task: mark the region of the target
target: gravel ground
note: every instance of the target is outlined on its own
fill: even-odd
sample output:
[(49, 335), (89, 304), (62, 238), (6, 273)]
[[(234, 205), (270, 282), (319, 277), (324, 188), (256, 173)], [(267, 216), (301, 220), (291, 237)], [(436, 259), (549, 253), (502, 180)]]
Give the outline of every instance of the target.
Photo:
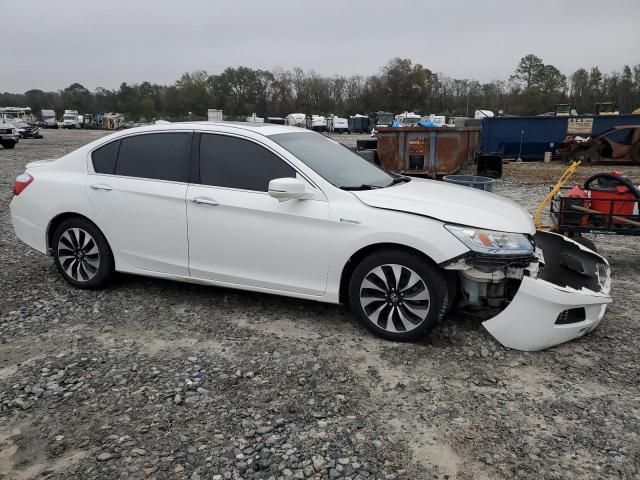
[[(599, 478), (640, 479), (640, 342), (637, 335), (638, 275), (637, 242), (629, 237), (595, 239), (612, 264), (614, 301), (602, 326), (584, 338), (543, 352), (526, 353), (504, 349), (475, 320), (455, 313), (444, 319), (428, 339), (412, 344), (393, 344), (373, 337), (342, 307), (252, 293), (122, 275), (106, 290), (95, 292), (75, 290), (61, 279), (50, 260), (15, 239), (8, 212), (12, 182), (28, 161), (59, 156), (105, 133), (88, 131), (45, 131), (43, 140), (22, 141), (15, 149), (0, 151), (0, 479), (82, 479), (141, 478), (233, 479), (320, 478), (377, 479), (576, 479)], [(553, 165), (512, 163), (494, 190), (520, 202), (532, 211), (564, 167)], [(640, 169), (623, 169), (640, 184)], [(337, 136), (352, 143), (356, 136)], [(602, 169), (584, 168), (580, 174)]]

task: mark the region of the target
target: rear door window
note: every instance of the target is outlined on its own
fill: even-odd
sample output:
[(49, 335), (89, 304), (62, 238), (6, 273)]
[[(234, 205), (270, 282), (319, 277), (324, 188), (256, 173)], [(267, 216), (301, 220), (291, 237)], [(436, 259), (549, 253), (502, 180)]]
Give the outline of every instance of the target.
[(296, 177), (296, 171), (289, 164), (267, 149), (251, 141), (235, 137), (216, 134), (202, 134), (200, 142), (200, 184), (263, 192), (268, 191), (268, 183), (273, 179), (287, 177)]
[(187, 182), (189, 169), (189, 153), (192, 134), (184, 132), (168, 133), (145, 134), (122, 138), (118, 154), (115, 171), (116, 175), (181, 182)]
[(112, 174), (115, 172), (116, 160), (120, 143), (120, 139), (109, 143), (93, 151), (91, 155), (94, 171), (101, 174)]

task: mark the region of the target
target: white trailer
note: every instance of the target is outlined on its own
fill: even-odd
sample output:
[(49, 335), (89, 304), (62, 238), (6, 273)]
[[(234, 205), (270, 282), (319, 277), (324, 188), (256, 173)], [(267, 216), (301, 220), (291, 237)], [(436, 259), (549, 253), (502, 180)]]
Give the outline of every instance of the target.
[(220, 122), (224, 121), (223, 118), (223, 111), (219, 109), (208, 109), (207, 114), (207, 118), (209, 122)]
[(255, 123), (263, 123), (265, 122), (264, 118), (260, 117), (257, 117), (256, 113), (253, 113), (252, 116), (248, 117), (246, 117), (246, 122)]
[(339, 117), (335, 115), (332, 115), (326, 118), (326, 127), (328, 132), (348, 133), (349, 131), (348, 124), (348, 120), (345, 118)]
[(286, 116), (285, 119), (285, 125), (300, 127), (305, 128), (306, 126), (306, 115), (302, 113), (293, 113)]

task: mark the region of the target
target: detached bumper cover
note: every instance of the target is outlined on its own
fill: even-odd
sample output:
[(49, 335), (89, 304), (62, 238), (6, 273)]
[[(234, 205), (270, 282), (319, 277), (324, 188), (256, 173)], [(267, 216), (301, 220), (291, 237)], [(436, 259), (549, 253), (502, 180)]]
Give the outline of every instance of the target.
[(541, 247), (544, 257), (538, 278), (524, 277), (517, 293), (509, 305), (497, 316), (483, 322), (483, 326), (505, 347), (527, 351), (541, 350), (582, 336), (596, 328), (604, 316), (607, 304), (611, 303), (610, 290), (610, 272), (609, 265), (605, 258), (560, 235), (539, 231), (536, 235), (536, 243)]

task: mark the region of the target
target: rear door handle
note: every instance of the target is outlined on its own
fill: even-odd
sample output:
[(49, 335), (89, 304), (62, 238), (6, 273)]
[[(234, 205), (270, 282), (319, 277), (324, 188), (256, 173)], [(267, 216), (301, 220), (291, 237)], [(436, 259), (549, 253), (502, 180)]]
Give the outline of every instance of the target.
[(218, 206), (219, 204), (218, 202), (208, 197), (195, 197), (193, 200), (194, 203), (199, 204), (214, 206)]
[(104, 184), (94, 184), (90, 185), (90, 188), (94, 190), (100, 190), (111, 191), (112, 189), (112, 187), (108, 185)]

